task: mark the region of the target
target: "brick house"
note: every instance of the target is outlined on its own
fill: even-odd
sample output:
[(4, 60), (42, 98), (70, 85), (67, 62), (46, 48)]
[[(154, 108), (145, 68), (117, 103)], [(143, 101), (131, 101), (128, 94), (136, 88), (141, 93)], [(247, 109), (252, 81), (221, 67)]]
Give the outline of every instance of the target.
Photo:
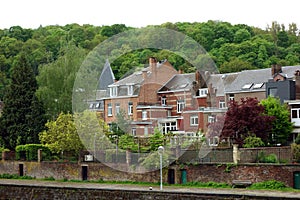
[[(149, 60), (149, 66), (126, 77), (112, 84), (108, 85), (108, 96), (104, 98), (104, 119), (107, 124), (110, 124), (117, 121), (118, 114), (122, 114), (122, 117), (127, 120), (130, 125), (131, 131), (132, 135), (147, 136), (148, 134), (153, 132), (153, 129), (156, 125), (156, 119), (166, 117), (168, 113), (169, 107), (161, 106), (157, 96), (157, 90), (174, 75), (178, 73), (170, 63), (166, 60), (158, 62), (155, 58), (151, 57)], [(123, 131), (129, 132), (128, 129)]]
[[(254, 97), (260, 100), (264, 99), (270, 95), (278, 97), (283, 101), (289, 101), (288, 103), (291, 107), (291, 117), (294, 121), (299, 119), (299, 126), (296, 122), (296, 131), (300, 132), (300, 113), (295, 120), (295, 110), (300, 109), (300, 102), (294, 100), (300, 100), (300, 66), (289, 66), (283, 67), (276, 65), (266, 69), (248, 70), (234, 73), (220, 74), (211, 74), (208, 72), (199, 72), (184, 74), (175, 70), (173, 66), (166, 60), (158, 62), (154, 57), (149, 58), (149, 66), (142, 69), (116, 82), (110, 66), (107, 60), (101, 75), (99, 89), (96, 100), (90, 102), (90, 110), (94, 109), (101, 113), (103, 118), (108, 125), (117, 122), (117, 114), (121, 114), (128, 124), (124, 128), (126, 133), (131, 133), (136, 136), (146, 136), (152, 133), (156, 126), (164, 133), (171, 132), (182, 135), (194, 135), (199, 131), (205, 133), (207, 130), (207, 124), (215, 121), (218, 115), (224, 115), (227, 110), (227, 105), (230, 100), (240, 101), (241, 98)], [(298, 70), (298, 76), (293, 75)]]

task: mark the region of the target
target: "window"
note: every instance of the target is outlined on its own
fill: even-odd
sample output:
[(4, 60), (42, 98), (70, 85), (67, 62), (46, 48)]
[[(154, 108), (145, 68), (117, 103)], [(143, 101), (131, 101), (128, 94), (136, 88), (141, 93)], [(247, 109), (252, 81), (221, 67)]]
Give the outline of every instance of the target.
[(131, 132), (132, 134), (132, 136), (136, 136), (136, 128), (132, 128)]
[(197, 126), (199, 124), (198, 121), (198, 116), (191, 116), (190, 119), (190, 125), (193, 126)]
[(226, 106), (225, 101), (224, 100), (220, 100), (219, 103), (219, 108), (225, 108)]
[(147, 120), (147, 110), (143, 110), (142, 113), (142, 120)]
[(129, 85), (128, 88), (128, 94), (129, 96), (133, 95), (133, 85)]
[(229, 101), (234, 101), (234, 94), (229, 94)]
[(115, 86), (113, 87), (111, 87), (110, 90), (110, 97), (116, 97), (117, 95), (117, 87)]
[(169, 132), (172, 131), (176, 131), (177, 129), (177, 125), (176, 121), (172, 122), (169, 122), (161, 123), (162, 131), (164, 134)]
[(166, 98), (167, 97), (162, 97), (161, 100), (161, 104), (162, 106), (166, 106), (167, 105)]
[(121, 104), (117, 103), (115, 105), (115, 112), (117, 116), (120, 112), (120, 105)]
[(220, 137), (216, 136), (212, 138), (209, 138), (209, 146), (218, 146), (219, 140), (219, 138)]
[(89, 108), (92, 109), (93, 109), (94, 105), (95, 104), (91, 103), (90, 104)]
[(264, 84), (265, 83), (256, 83), (253, 87), (253, 89), (257, 89), (261, 88)]
[(208, 88), (201, 88), (203, 89), (199, 89), (199, 97), (206, 97), (208, 93)]
[(110, 102), (108, 105), (108, 116), (112, 116), (112, 104)]
[(128, 115), (132, 115), (133, 113), (133, 104), (134, 103), (130, 102), (128, 104)]
[(277, 95), (277, 88), (269, 88), (268, 91), (268, 96), (276, 97)]
[(300, 108), (293, 108), (295, 109), (291, 109), (291, 115), (292, 119), (299, 119), (300, 117)]
[(246, 84), (241, 88), (244, 89), (250, 89), (252, 87), (253, 83), (249, 83), (251, 84)]
[(185, 106), (185, 104), (184, 100), (178, 100), (177, 103), (177, 113), (181, 113), (183, 110)]
[(208, 123), (212, 123), (215, 122), (215, 116), (208, 116)]

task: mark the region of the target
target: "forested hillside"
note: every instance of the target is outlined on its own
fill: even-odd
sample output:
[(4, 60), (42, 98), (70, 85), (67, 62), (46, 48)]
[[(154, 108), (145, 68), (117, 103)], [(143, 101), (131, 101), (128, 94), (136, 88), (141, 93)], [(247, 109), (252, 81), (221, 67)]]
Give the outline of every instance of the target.
[[(19, 26), (14, 26), (8, 29), (0, 30), (0, 100), (3, 100), (6, 86), (10, 83), (12, 69), (16, 64), (21, 53), (25, 53), (27, 61), (32, 68), (37, 80), (38, 86), (37, 95), (44, 104), (48, 118), (55, 116), (61, 111), (67, 112), (71, 110), (71, 100), (72, 88), (76, 73), (85, 57), (93, 48), (106, 39), (116, 34), (134, 28), (121, 24), (117, 24), (110, 26), (100, 26), (87, 25), (69, 24), (64, 26), (52, 26), (40, 27), (36, 29), (26, 29)], [(220, 72), (229, 72), (240, 71), (246, 69), (265, 68), (274, 63), (285, 65), (295, 65), (299, 64), (300, 46), (297, 24), (291, 23), (288, 28), (275, 22), (271, 23), (265, 30), (248, 26), (244, 24), (234, 25), (226, 22), (214, 21), (209, 21), (204, 23), (189, 23), (185, 22), (171, 23), (166, 23), (159, 26), (181, 32), (191, 37), (203, 46), (216, 63)], [(159, 59), (163, 59), (167, 58), (176, 68), (180, 68), (187, 72), (192, 72), (195, 68), (183, 59), (172, 53), (166, 50), (148, 49), (143, 49), (130, 52), (117, 59), (111, 64), (117, 79), (121, 77), (133, 66), (138, 66), (147, 63), (148, 56), (154, 56)]]

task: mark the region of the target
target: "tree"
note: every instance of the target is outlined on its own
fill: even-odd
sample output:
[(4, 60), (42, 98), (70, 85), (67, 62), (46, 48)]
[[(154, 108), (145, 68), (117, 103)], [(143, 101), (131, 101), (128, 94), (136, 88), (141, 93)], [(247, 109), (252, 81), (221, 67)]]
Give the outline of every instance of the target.
[(272, 123), (275, 119), (274, 117), (265, 115), (265, 110), (263, 106), (259, 104), (259, 101), (255, 98), (247, 98), (245, 99), (241, 99), (241, 103), (239, 104), (235, 101), (230, 102), (228, 111), (226, 112), (224, 125), (223, 130), (221, 135), (221, 139), (224, 138), (232, 138), (235, 143), (239, 144), (239, 147), (243, 145), (244, 141), (248, 136), (253, 135), (257, 137), (260, 137), (263, 141), (267, 140), (272, 128)]
[(41, 143), (49, 147), (50, 150), (54, 153), (62, 153), (66, 151), (71, 152), (72, 152), (76, 155), (77, 154), (84, 148), (79, 136), (77, 133), (76, 128), (73, 117), (70, 113), (67, 114), (61, 113), (55, 121), (50, 121), (46, 123), (47, 130), (44, 131), (39, 134), (39, 136)]
[(272, 123), (272, 131), (268, 138), (268, 143), (273, 144), (286, 144), (289, 136), (292, 132), (293, 128), (293, 124), (290, 120), (290, 115), (289, 110), (286, 104), (281, 104), (279, 98), (269, 97), (268, 98), (261, 101), (261, 105), (263, 105), (265, 109), (265, 113), (266, 115), (275, 117), (275, 119)]
[(37, 94), (44, 103), (48, 118), (51, 119), (55, 119), (61, 111), (62, 112), (67, 113), (72, 111), (72, 97), (74, 81), (76, 77), (76, 74), (85, 56), (85, 51), (70, 44), (64, 48), (63, 55), (59, 57), (56, 61), (45, 65), (39, 66), (39, 74), (37, 77), (37, 79), (39, 86)]
[(31, 143), (38, 143), (38, 133), (44, 129), (45, 120), (43, 108), (42, 104), (35, 95), (37, 85), (32, 68), (29, 64), (24, 54), (21, 54), (18, 59), (16, 64), (13, 69), (12, 72), (11, 82), (6, 91), (4, 99), (4, 104), (5, 104), (2, 115), (0, 119), (0, 126), (1, 134), (5, 147), (10, 149), (14, 149), (17, 145), (21, 145)]

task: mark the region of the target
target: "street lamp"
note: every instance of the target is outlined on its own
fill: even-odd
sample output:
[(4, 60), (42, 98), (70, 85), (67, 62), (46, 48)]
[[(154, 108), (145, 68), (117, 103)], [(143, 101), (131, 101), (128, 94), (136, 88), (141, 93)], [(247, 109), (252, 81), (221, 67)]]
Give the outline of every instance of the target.
[(162, 177), (162, 155), (164, 151), (164, 147), (163, 146), (159, 146), (158, 148), (158, 152), (160, 156), (160, 190), (163, 190)]

